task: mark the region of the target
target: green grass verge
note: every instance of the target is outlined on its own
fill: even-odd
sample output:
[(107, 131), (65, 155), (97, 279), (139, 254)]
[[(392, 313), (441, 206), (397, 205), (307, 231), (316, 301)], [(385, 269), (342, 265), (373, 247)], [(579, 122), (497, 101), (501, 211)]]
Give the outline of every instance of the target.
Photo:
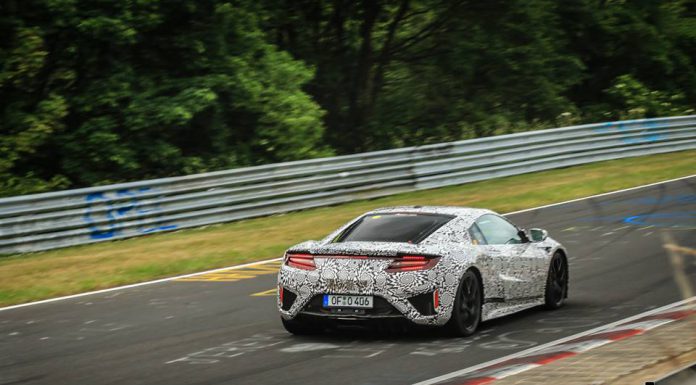
[(696, 174), (696, 151), (679, 152), (604, 162), (423, 191), (408, 193), (291, 213), (169, 233), (157, 234), (127, 240), (88, 245), (31, 254), (10, 256), (0, 259), (0, 305), (9, 305), (138, 282), (280, 256), (288, 246), (303, 240), (321, 238), (348, 220), (366, 211), (377, 207), (397, 205), (452, 205), (490, 208), (502, 213), (689, 175)]

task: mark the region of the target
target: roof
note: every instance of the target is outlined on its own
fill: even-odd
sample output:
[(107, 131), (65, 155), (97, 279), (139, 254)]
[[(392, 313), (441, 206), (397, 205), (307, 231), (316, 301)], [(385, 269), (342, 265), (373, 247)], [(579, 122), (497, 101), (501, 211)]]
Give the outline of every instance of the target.
[(399, 206), (395, 207), (378, 208), (367, 213), (367, 214), (388, 213), (393, 213), (397, 212), (402, 213), (413, 213), (436, 214), (452, 215), (462, 218), (468, 222), (472, 222), (483, 214), (489, 214), (491, 213), (496, 214), (492, 211), (487, 209), (464, 207), (450, 206)]

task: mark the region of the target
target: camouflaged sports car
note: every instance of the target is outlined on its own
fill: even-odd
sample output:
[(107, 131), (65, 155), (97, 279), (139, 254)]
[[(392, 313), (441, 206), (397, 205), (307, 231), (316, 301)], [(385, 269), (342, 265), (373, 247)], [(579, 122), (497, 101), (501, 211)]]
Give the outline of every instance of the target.
[(523, 230), (493, 211), (473, 208), (412, 206), (379, 209), (366, 213), (343, 226), (320, 241), (308, 241), (291, 247), (285, 254), (278, 278), (278, 306), (283, 324), (288, 331), (295, 334), (306, 334), (319, 331), (326, 322), (340, 323), (404, 318), (415, 324), (445, 326), (458, 335), (471, 335), (481, 322), (540, 305), (554, 309), (563, 305), (568, 293), (568, 263), (566, 250), (542, 229)]

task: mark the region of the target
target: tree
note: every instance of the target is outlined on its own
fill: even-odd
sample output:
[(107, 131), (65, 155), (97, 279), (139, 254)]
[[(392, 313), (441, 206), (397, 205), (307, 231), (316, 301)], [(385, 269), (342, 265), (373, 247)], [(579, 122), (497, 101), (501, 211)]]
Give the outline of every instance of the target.
[(322, 143), (322, 109), (301, 89), (312, 77), (312, 70), (266, 41), (258, 26), (260, 16), (250, 4), (237, 4), (215, 1), (79, 1), (46, 0), (29, 3), (17, 2), (4, 14), (2, 28), (11, 38), (9, 47), (3, 47), (0, 93), (3, 100), (18, 100), (3, 105), (2, 148), (10, 149), (0, 170), (18, 175), (34, 170), (47, 177), (58, 175), (73, 187), (204, 171), (331, 154)]

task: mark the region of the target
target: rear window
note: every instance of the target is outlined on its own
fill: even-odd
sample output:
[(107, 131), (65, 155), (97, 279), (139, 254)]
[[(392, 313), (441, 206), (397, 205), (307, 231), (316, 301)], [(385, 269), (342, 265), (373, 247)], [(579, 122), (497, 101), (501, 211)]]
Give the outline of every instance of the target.
[(334, 242), (364, 241), (381, 242), (402, 242), (416, 244), (422, 241), (439, 228), (451, 220), (453, 216), (434, 214), (392, 213), (388, 214), (377, 214), (364, 216), (337, 237)]

